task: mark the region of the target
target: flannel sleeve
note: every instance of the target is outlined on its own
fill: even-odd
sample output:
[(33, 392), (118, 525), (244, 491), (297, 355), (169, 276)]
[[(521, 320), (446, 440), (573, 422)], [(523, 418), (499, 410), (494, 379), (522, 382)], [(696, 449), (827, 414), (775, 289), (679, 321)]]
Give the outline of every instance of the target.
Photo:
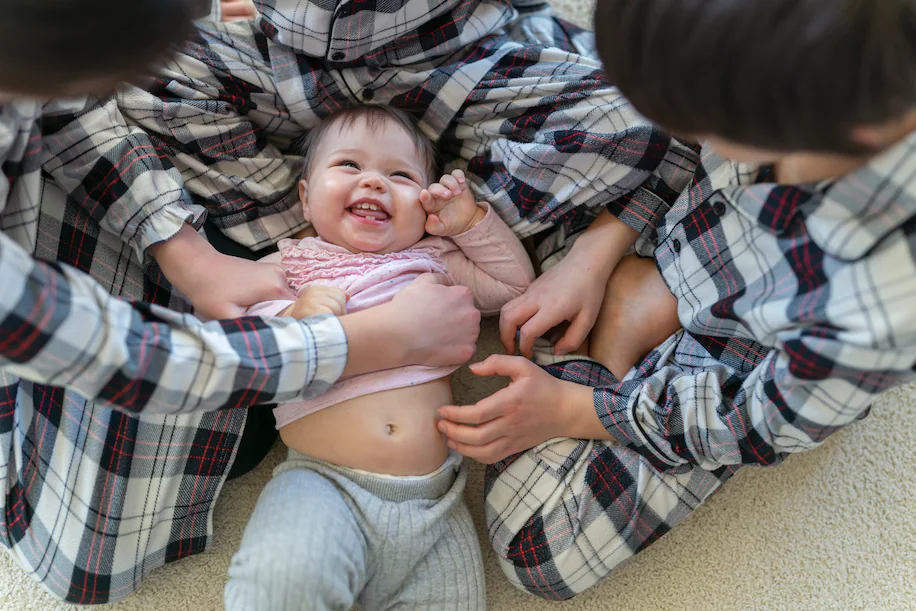
[(644, 182), (635, 189), (609, 202), (606, 207), (609, 212), (627, 225), (639, 232), (635, 247), (641, 256), (652, 256), (652, 252), (658, 243), (657, 233), (659, 224), (682, 192), (687, 189), (699, 162), (699, 153), (697, 148), (689, 146), (673, 138), (656, 137), (648, 139), (647, 158), (651, 158), (650, 153), (655, 153), (656, 159), (661, 151), (660, 161), (646, 177)]
[(330, 317), (300, 321), (290, 318), (244, 318), (203, 323), (191, 316), (148, 304), (114, 299), (87, 275), (68, 267), (37, 262), (7, 236), (0, 234), (0, 363), (0, 368), (30, 381), (68, 388), (91, 400), (124, 411), (175, 414), (306, 398), (322, 393), (340, 377), (347, 359), (346, 337), (338, 319)]
[(43, 118), (43, 168), (106, 229), (130, 245), (143, 260), (149, 246), (171, 238), (186, 221), (198, 227), (205, 217), (232, 240), (257, 251), (305, 226), (294, 186), (299, 177), (298, 157), (283, 154), (304, 131), (290, 116), (275, 90), (272, 68), (258, 47), (253, 21), (228, 24), (200, 24), (197, 36), (176, 53), (145, 88), (125, 84), (109, 99), (80, 104), (49, 103)]
[(854, 343), (830, 328), (809, 327), (784, 339), (745, 377), (723, 364), (690, 369), (677, 365), (666, 365), (647, 378), (630, 380), (594, 390), (594, 405), (603, 425), (616, 440), (647, 456), (658, 469), (670, 469), (695, 464), (706, 470), (737, 464), (773, 465), (790, 454), (818, 447), (833, 433), (860, 418), (883, 391), (914, 380), (912, 349), (887, 350)]

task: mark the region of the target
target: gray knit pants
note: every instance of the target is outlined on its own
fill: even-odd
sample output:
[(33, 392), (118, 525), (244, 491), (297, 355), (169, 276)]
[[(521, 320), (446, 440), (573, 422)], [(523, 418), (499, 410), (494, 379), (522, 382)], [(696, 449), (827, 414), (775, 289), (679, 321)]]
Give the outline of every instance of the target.
[(268, 610), (349, 611), (356, 601), (364, 611), (389, 609), (426, 611), (445, 610), (477, 611), (485, 608), (484, 579), (479, 544), (468, 509), (462, 499), (468, 472), (454, 453), (434, 474), (415, 477), (399, 477), (373, 474), (332, 465), (290, 450), (288, 459), (278, 467), (262, 493), (244, 533), (240, 549), (232, 559), (225, 594), (226, 610)]

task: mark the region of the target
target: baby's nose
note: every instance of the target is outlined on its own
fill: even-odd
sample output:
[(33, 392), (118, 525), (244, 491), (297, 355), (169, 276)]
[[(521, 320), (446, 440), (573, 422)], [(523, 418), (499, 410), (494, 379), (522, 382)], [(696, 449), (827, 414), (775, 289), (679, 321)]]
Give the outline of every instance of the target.
[(380, 191), (384, 191), (385, 187), (384, 182), (378, 175), (374, 174), (368, 174), (363, 177), (362, 184), (363, 187)]

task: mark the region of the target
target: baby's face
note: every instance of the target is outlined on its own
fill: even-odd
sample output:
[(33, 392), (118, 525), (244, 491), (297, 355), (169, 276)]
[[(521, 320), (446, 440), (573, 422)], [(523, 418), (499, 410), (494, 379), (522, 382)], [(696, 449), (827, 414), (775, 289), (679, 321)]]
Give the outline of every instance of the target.
[(306, 216), (322, 239), (355, 252), (384, 253), (401, 251), (414, 245), (423, 237), (427, 216), (419, 200), (420, 193), (428, 184), (426, 165), (415, 146), (412, 137), (393, 121), (370, 129), (362, 120), (349, 126), (332, 128), (318, 145), (308, 179), (300, 182), (300, 193)]

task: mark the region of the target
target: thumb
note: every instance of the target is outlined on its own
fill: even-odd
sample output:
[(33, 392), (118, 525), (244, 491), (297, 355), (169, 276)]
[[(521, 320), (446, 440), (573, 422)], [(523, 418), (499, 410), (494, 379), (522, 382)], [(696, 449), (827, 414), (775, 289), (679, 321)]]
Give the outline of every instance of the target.
[(489, 357), (481, 362), (475, 363), (469, 366), (472, 373), (477, 376), (497, 376), (508, 377), (514, 381), (529, 372), (531, 367), (537, 367), (527, 359), (519, 356), (500, 355), (496, 354)]
[(410, 285), (410, 286), (439, 284), (446, 285), (448, 284), (447, 278), (442, 273), (425, 273), (418, 276)]

